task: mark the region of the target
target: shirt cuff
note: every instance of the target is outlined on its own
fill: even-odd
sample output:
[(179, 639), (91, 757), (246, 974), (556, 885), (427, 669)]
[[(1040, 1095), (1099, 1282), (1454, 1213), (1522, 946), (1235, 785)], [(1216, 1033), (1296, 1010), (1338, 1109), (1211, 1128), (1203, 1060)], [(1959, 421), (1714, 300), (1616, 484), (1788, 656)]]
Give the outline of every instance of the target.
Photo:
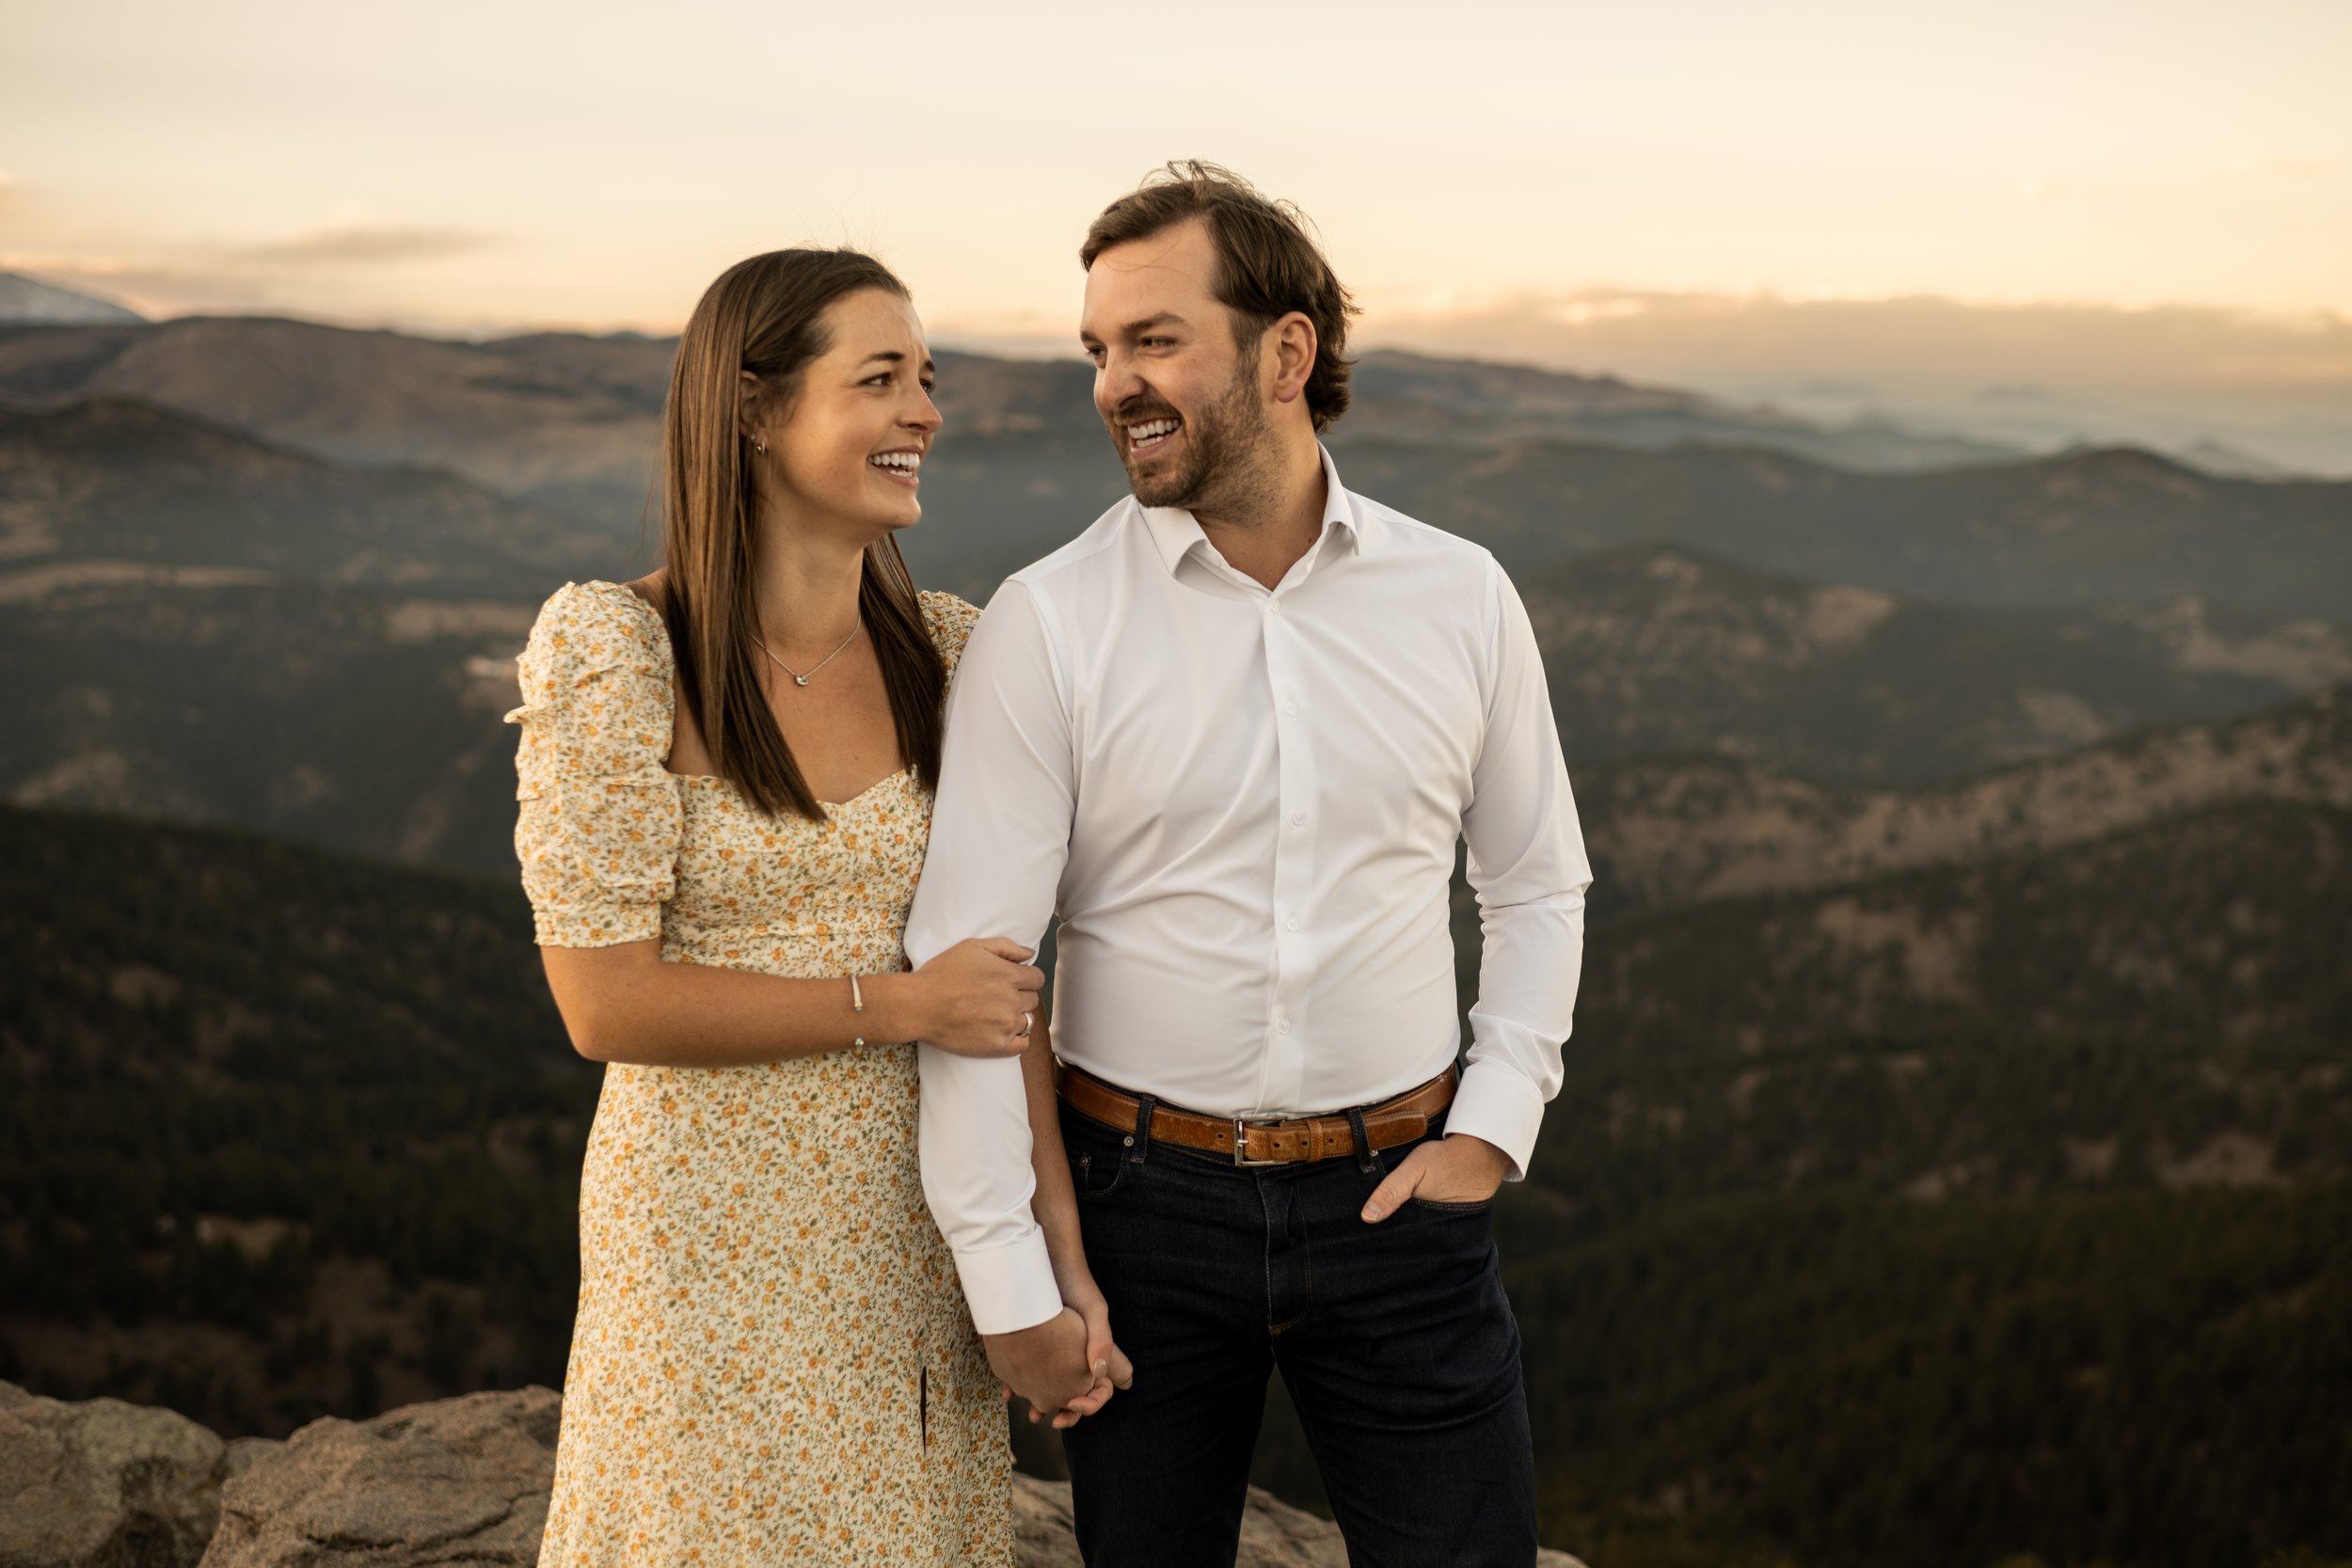
[(955, 1262), (976, 1328), (983, 1335), (1009, 1333), (1039, 1325), (1058, 1315), (1064, 1305), (1055, 1279), (1042, 1229), (1032, 1225), (1026, 1236), (1010, 1243), (984, 1250), (955, 1253)]
[(1535, 1086), (1502, 1062), (1472, 1062), (1466, 1069), (1446, 1117), (1445, 1132), (1473, 1134), (1502, 1149), (1514, 1164), (1507, 1180), (1522, 1180), (1530, 1162), (1547, 1102)]

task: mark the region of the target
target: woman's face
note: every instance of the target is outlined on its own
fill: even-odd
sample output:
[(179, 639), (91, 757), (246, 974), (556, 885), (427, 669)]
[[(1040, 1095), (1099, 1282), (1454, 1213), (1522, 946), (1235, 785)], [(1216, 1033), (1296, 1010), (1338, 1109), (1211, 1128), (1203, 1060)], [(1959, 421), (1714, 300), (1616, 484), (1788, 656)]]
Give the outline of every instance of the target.
[(754, 427), (769, 450), (753, 457), (763, 504), (780, 507), (799, 527), (840, 527), (862, 544), (920, 520), (919, 467), (942, 420), (929, 395), (934, 374), (918, 319), (908, 300), (883, 290), (870, 289), (843, 296), (827, 309), (822, 326), (831, 346), (804, 368), (797, 396), (782, 416)]

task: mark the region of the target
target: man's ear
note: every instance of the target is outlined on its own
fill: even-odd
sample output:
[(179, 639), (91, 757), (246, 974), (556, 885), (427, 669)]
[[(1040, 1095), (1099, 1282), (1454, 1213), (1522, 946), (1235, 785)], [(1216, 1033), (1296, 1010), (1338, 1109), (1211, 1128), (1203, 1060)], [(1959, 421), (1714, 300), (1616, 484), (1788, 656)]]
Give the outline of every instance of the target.
[(1319, 340), (1312, 321), (1302, 312), (1293, 311), (1281, 316), (1267, 330), (1272, 340), (1274, 378), (1271, 393), (1276, 402), (1286, 404), (1299, 400), (1313, 370)]

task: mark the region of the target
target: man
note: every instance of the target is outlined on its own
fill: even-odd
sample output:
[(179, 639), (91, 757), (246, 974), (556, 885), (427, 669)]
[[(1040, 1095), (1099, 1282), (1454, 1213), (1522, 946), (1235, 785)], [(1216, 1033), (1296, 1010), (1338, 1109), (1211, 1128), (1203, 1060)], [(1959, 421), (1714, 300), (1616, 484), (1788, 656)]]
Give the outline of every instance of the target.
[[(921, 1053), (924, 1180), (995, 1367), (1049, 1407), (1100, 1408), (1065, 1432), (1080, 1544), (1090, 1564), (1232, 1563), (1269, 1370), (1285, 1378), (1356, 1563), (1532, 1563), (1535, 1549), (1533, 1470), (1516, 1327), (1499, 1284), (1487, 1208), (1502, 1181), (1523, 1174), (1570, 1028), (1590, 875), (1531, 627), (1518, 595), (1488, 553), (1345, 490), (1317, 435), (1347, 407), (1346, 293), (1293, 214), (1220, 168), (1180, 164), (1106, 209), (1088, 234), (1082, 341), (1097, 368), (1095, 395), (1134, 491), (1069, 546), (1008, 580), (976, 627), (955, 685), (930, 848), (906, 938), (915, 962), (976, 929), (1034, 942), (1059, 911), (1053, 1039), (1074, 1202), (1031, 1181), (1031, 1128), (1018, 1066)], [(1082, 1245), (1134, 1377), (1107, 1404), (1067, 1396), (1089, 1382), (1057, 1281), (1048, 1233)], [(1458, 838), (1483, 911), (1484, 961), (1462, 1071), (1447, 891)]]

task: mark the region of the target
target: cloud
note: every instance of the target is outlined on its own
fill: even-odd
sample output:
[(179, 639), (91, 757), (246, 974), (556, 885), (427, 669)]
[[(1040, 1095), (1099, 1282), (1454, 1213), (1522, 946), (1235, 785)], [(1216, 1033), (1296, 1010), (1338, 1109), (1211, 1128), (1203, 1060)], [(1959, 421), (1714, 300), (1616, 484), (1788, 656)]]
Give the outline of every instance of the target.
[(2036, 448), (2073, 438), (2224, 437), (2305, 471), (2352, 475), (2352, 314), (2331, 309), (2284, 315), (2192, 304), (2137, 308), (2078, 303), (1970, 303), (1932, 294), (1856, 299), (1595, 288), (1498, 299), (1447, 310), (1372, 311), (1355, 342), (1518, 362), (1704, 391), (1832, 420), (1878, 413)]
[(498, 244), (495, 236), (464, 230), (418, 226), (348, 225), (320, 229), (232, 252), (235, 259), (262, 267), (370, 265), (437, 260), (478, 251)]
[[(234, 245), (201, 243), (127, 245), (119, 249), (0, 252), (0, 267), (117, 299), (156, 319), (188, 313), (283, 311), (326, 319), (367, 319), (382, 314), (365, 302), (374, 284), (363, 276), (375, 269), (441, 261), (499, 245), (504, 236), (453, 228), (366, 222), (353, 214), (340, 221), (259, 244)], [(12, 191), (0, 182), (0, 206), (5, 206)]]
[(1561, 368), (1708, 383), (1820, 379), (1963, 390), (2005, 384), (2124, 392), (2186, 389), (2352, 396), (2352, 316), (2324, 310), (2286, 316), (2204, 306), (2124, 307), (2065, 303), (1977, 304), (1931, 295), (1838, 299), (1596, 288), (1509, 298), (1444, 312), (1377, 314), (1364, 325), (1363, 341), (1536, 361)]
[(0, 252), (0, 271), (20, 273), (49, 283), (118, 301), (154, 318), (195, 311), (265, 309), (275, 303), (270, 290), (259, 277), (135, 257), (33, 252)]

